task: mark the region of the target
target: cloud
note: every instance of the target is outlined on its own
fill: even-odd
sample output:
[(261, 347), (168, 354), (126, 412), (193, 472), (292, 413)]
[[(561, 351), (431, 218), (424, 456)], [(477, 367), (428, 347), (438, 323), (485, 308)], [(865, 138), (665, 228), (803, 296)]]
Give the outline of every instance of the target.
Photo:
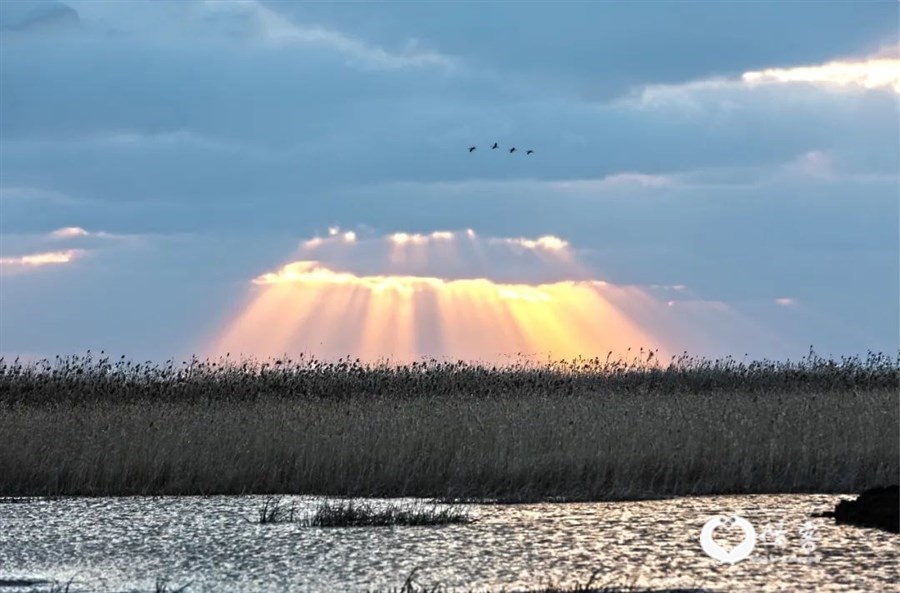
[(78, 249), (70, 249), (68, 250), (32, 253), (18, 256), (8, 257), (0, 257), (0, 272), (15, 273), (37, 269), (49, 266), (57, 266), (71, 263), (85, 255), (85, 251)]
[(431, 240), (428, 236), (416, 233), (407, 233), (400, 232), (392, 234), (388, 238), (388, 240), (395, 245), (399, 246), (412, 245), (421, 245), (426, 244)]
[(776, 187), (783, 184), (808, 183), (813, 185), (831, 182), (853, 182), (863, 184), (890, 184), (899, 182), (896, 172), (867, 170), (866, 163), (860, 163), (856, 155), (834, 150), (812, 149), (796, 155), (783, 162), (766, 165), (752, 165), (702, 168), (670, 174), (666, 176), (668, 186), (674, 188), (714, 188), (739, 187), (763, 189)]
[[(318, 261), (329, 269), (362, 277), (386, 275), (460, 279), (479, 274), (499, 284), (534, 284), (602, 278), (616, 286), (691, 286), (690, 295), (663, 288), (646, 288), (655, 299), (759, 303), (758, 319), (799, 318), (799, 311), (816, 310), (830, 322), (782, 327), (799, 341), (858, 349), (895, 343), (897, 292), (898, 99), (894, 87), (874, 84), (865, 64), (843, 85), (827, 65), (893, 58), (873, 52), (896, 32), (897, 5), (792, 4), (777, 9), (750, 3), (671, 5), (650, 12), (624, 2), (573, 6), (353, 5), (302, 3), (73, 2), (80, 24), (68, 33), (38, 27), (3, 37), (0, 66), (0, 93), (1, 232), (8, 255), (88, 248), (103, 265), (77, 265), (66, 294), (80, 309), (59, 298), (61, 326), (54, 339), (68, 345), (97, 334), (81, 316), (89, 294), (102, 301), (112, 285), (135, 303), (170, 301), (169, 310), (182, 310), (228, 296), (229, 287), (293, 261)], [(62, 294), (63, 274), (36, 274), (4, 284), (4, 333), (34, 349), (33, 328), (14, 329), (19, 312), (37, 310), (31, 286), (43, 283), (45, 304)], [(197, 242), (171, 249), (153, 240), (129, 250), (97, 235), (96, 228), (120, 235), (191, 233)], [(547, 235), (569, 242), (567, 252), (588, 270), (549, 269), (543, 259), (561, 260), (538, 242)], [(99, 305), (93, 320), (126, 344), (133, 337), (112, 324)], [(537, 150), (527, 158), (483, 149), (495, 142)], [(48, 232), (76, 225), (90, 235), (50, 238)], [(786, 294), (804, 305), (792, 311), (773, 303)], [(848, 338), (837, 322), (851, 318), (860, 335)], [(182, 284), (198, 301), (176, 302)], [(815, 80), (803, 82), (798, 68), (814, 68)], [(165, 345), (185, 343), (173, 326)], [(779, 71), (749, 82), (743, 74)]]
[(659, 188), (671, 185), (677, 181), (676, 176), (665, 174), (651, 174), (635, 172), (624, 172), (609, 175), (596, 179), (572, 179), (546, 182), (549, 189), (562, 191), (585, 192), (601, 191), (612, 189), (623, 189), (631, 186), (651, 188)]
[(130, 235), (114, 234), (102, 231), (89, 231), (77, 226), (68, 226), (52, 231), (49, 235), (50, 238), (57, 240), (67, 240), (92, 238), (101, 239), (133, 239), (140, 237), (137, 235)]
[(501, 179), (477, 178), (454, 181), (393, 182), (382, 184), (371, 184), (343, 190), (348, 193), (395, 195), (438, 195), (447, 200), (473, 196), (500, 196), (518, 195), (524, 198), (540, 196), (547, 200), (557, 200), (561, 196), (608, 198), (628, 196), (662, 196), (691, 189), (772, 188), (786, 183), (809, 182), (829, 182), (892, 183), (898, 180), (896, 172), (872, 172), (859, 169), (867, 164), (859, 162), (851, 152), (816, 148), (788, 156), (783, 161), (760, 164), (713, 165), (654, 173), (635, 171), (618, 172), (593, 178), (540, 178), (526, 177)]
[(878, 56), (856, 61), (847, 60), (835, 61), (819, 65), (784, 68), (771, 68), (743, 73), (740, 80), (751, 86), (759, 84), (783, 84), (802, 83), (817, 84), (832, 87), (844, 87), (853, 86), (865, 89), (888, 89), (900, 95), (900, 57), (882, 57)]
[(264, 150), (259, 147), (228, 140), (214, 138), (186, 130), (152, 131), (115, 129), (106, 131), (76, 133), (56, 138), (0, 139), (0, 146), (6, 149), (23, 153), (39, 154), (47, 150), (82, 154), (86, 151), (101, 153), (108, 151), (119, 153), (132, 150), (135, 154), (166, 154), (175, 151), (195, 154), (214, 153), (239, 155), (243, 158), (265, 154)]
[[(824, 90), (843, 90), (849, 93), (881, 92), (900, 93), (900, 56), (886, 56), (883, 51), (869, 57), (834, 61), (813, 65), (765, 69), (743, 72), (740, 76), (728, 77), (715, 76), (676, 83), (642, 85), (614, 102), (620, 105), (642, 109), (676, 109), (683, 112), (710, 113), (710, 107), (721, 113), (740, 113), (745, 107), (747, 98), (776, 102), (778, 97), (791, 103), (825, 99), (820, 92)], [(805, 95), (798, 92), (789, 94), (784, 91), (801, 89), (811, 87)]]
[[(238, 6), (249, 9), (247, 15), (254, 20), (260, 34), (265, 41), (278, 44), (292, 44), (318, 46), (335, 51), (347, 57), (349, 62), (368, 67), (392, 69), (433, 67), (450, 68), (456, 64), (455, 60), (438, 52), (421, 48), (417, 40), (408, 40), (404, 48), (398, 52), (392, 52), (378, 46), (371, 45), (342, 33), (322, 26), (297, 24), (254, 2), (246, 3), (241, 2)], [(229, 3), (215, 2), (216, 9), (230, 8)]]
[[(203, 352), (214, 355), (277, 356), (289, 352), (332, 358), (343, 356), (404, 361), (433, 356), (497, 362), (511, 355), (546, 355), (557, 359), (613, 353), (625, 355), (628, 348), (657, 350), (661, 357), (685, 349), (695, 352), (721, 352), (737, 341), (750, 350), (781, 348), (785, 344), (759, 320), (749, 319), (727, 301), (696, 296), (684, 284), (643, 286), (617, 284), (601, 278), (568, 250), (568, 241), (557, 237), (530, 239), (483, 238), (472, 232), (395, 233), (362, 239), (359, 244), (342, 243), (340, 228), (331, 227), (329, 236), (313, 247), (305, 247), (286, 263), (253, 277), (246, 303), (221, 329)], [(558, 258), (529, 258), (548, 250)]]
[(50, 234), (53, 238), (66, 239), (80, 237), (86, 237), (92, 234), (80, 227), (76, 227), (64, 227), (51, 232)]
[(563, 95), (597, 101), (613, 98), (629, 89), (651, 83), (670, 83), (716, 76), (730, 77), (772, 65), (819, 63), (840, 56), (867, 53), (881, 42), (897, 40), (897, 6), (892, 3), (870, 3), (862, 8), (855, 3), (786, 3), (775, 8), (769, 3), (656, 3), (649, 13), (643, 4), (626, 2), (493, 4), (475, 3), (429, 3), (420, 7), (409, 3), (360, 3), (339, 7), (317, 3), (268, 2), (269, 7), (288, 17), (319, 22), (351, 34), (392, 39), (414, 32), (473, 67), (502, 78), (506, 89), (514, 88), (528, 95)]
[(6, 35), (17, 34), (57, 32), (69, 30), (77, 27), (79, 23), (79, 17), (77, 11), (64, 3), (53, 0), (8, 1), (0, 2), (0, 34)]
[(676, 172), (668, 173), (644, 173), (633, 171), (627, 171), (593, 178), (557, 178), (511, 177), (496, 179), (488, 177), (463, 179), (456, 181), (398, 181), (375, 185), (371, 184), (347, 189), (351, 192), (355, 191), (369, 193), (376, 191), (391, 194), (439, 194), (447, 196), (495, 195), (510, 193), (530, 194), (535, 193), (542, 193), (547, 196), (562, 194), (618, 193), (676, 186), (683, 183), (682, 175)]
[(690, 299), (672, 299), (667, 301), (666, 305), (669, 307), (688, 308), (698, 309), (723, 313), (731, 312), (733, 309), (728, 303), (718, 300)]
[(72, 0), (72, 4), (78, 11), (56, 2), (81, 24), (77, 32), (84, 39), (103, 38), (107, 43), (138, 40), (145, 43), (168, 42), (202, 44), (219, 43), (268, 49), (300, 48), (319, 49), (342, 56), (348, 64), (367, 69), (450, 68), (457, 64), (456, 60), (437, 51), (423, 47), (416, 39), (408, 39), (400, 49), (390, 50), (322, 24), (300, 22), (253, 0), (204, 0), (196, 2), (166, 2), (119, 5), (112, 3)]
[(824, 179), (834, 179), (837, 174), (835, 167), (834, 158), (826, 152), (818, 150), (811, 150), (799, 156), (793, 161), (784, 166), (782, 170), (785, 173), (797, 173), (815, 178)]
[(46, 189), (31, 187), (10, 187), (0, 187), (0, 202), (12, 201), (43, 202), (59, 204), (69, 204), (78, 203), (78, 199), (61, 192)]
[[(510, 356), (529, 356), (543, 354), (559, 359), (604, 354), (609, 351), (624, 355), (628, 347), (660, 348), (662, 344), (620, 301), (625, 289), (594, 282), (560, 282), (549, 284), (505, 283), (479, 277), (452, 279), (432, 276), (362, 275), (332, 269), (317, 261), (299, 260), (253, 279), (256, 290), (248, 306), (220, 333), (208, 350), (213, 355), (229, 352), (265, 357), (293, 351), (329, 358), (348, 356), (373, 361), (387, 358), (397, 362), (429, 357), (448, 357), (475, 361), (496, 362)], [(261, 332), (264, 327), (278, 330)]]
[(44, 267), (71, 264), (89, 254), (94, 255), (106, 254), (118, 250), (127, 244), (135, 245), (145, 238), (137, 235), (114, 234), (101, 231), (91, 231), (79, 226), (65, 226), (49, 232), (4, 235), (4, 250), (23, 253), (19, 255), (0, 258), (0, 263), (6, 273), (17, 273), (25, 271), (33, 271)]
[(536, 239), (518, 238), (514, 238), (492, 239), (493, 242), (498, 242), (516, 247), (531, 250), (565, 253), (570, 243), (553, 235), (545, 235)]
[(586, 278), (586, 272), (568, 264), (571, 255), (568, 242), (556, 236), (546, 235), (534, 238), (481, 236), (472, 229), (456, 230), (438, 230), (430, 232), (396, 232), (380, 233), (374, 230), (361, 228), (358, 232), (345, 230), (333, 225), (326, 236), (319, 235), (301, 240), (295, 256), (299, 259), (324, 261), (327, 265), (365, 276), (384, 274), (385, 269), (393, 275), (406, 276), (438, 276), (446, 278), (489, 277), (504, 281), (538, 281), (577, 277)]
[[(462, 231), (441, 230), (425, 233), (393, 232), (379, 237), (365, 237), (367, 242), (380, 242), (394, 247), (415, 246), (425, 246), (438, 243), (450, 242), (460, 239), (467, 239), (471, 241), (481, 240), (473, 229), (466, 229)], [(568, 248), (568, 242), (558, 237), (547, 235), (532, 239), (523, 237), (516, 238), (490, 237), (483, 239), (487, 244), (512, 246), (518, 249), (538, 250), (562, 252)], [(344, 231), (338, 226), (328, 227), (328, 237), (316, 236), (302, 241), (301, 245), (306, 249), (313, 249), (327, 244), (346, 243), (354, 243), (359, 239), (358, 234), (353, 231)]]
[[(221, 331), (207, 351), (213, 354), (231, 352), (265, 357), (287, 351), (308, 353), (329, 358), (346, 355), (372, 360), (388, 357), (397, 362), (432, 356), (496, 362), (511, 355), (548, 355), (558, 359), (613, 351), (624, 354), (628, 347), (662, 348), (664, 339), (647, 329), (648, 316), (660, 315), (662, 306), (637, 287), (620, 287), (592, 277), (568, 258), (568, 242), (558, 237), (518, 238), (480, 237), (474, 230), (421, 233), (398, 232), (364, 238), (348, 243), (340, 227), (330, 227), (328, 237), (301, 243), (300, 257), (253, 278), (249, 303)], [(666, 327), (657, 330), (673, 331), (677, 323), (671, 319)], [(279, 327), (278, 331), (259, 332), (262, 327)], [(314, 250), (316, 259), (307, 259)]]
[(86, 143), (108, 144), (115, 147), (124, 147), (140, 145), (177, 145), (181, 144), (194, 146), (207, 149), (220, 147), (222, 144), (186, 130), (175, 130), (163, 132), (150, 132), (121, 130), (107, 132), (93, 137), (79, 138), (75, 140), (80, 146)]
[[(110, 200), (121, 199), (122, 192), (111, 188), (128, 187), (128, 196), (217, 204), (289, 198), (300, 188), (312, 196), (327, 187), (400, 181), (458, 182), (473, 178), (506, 180), (530, 176), (546, 180), (604, 179), (611, 185), (666, 184), (668, 172), (732, 164), (764, 164), (813, 150), (832, 151), (836, 148), (882, 156), (868, 160), (892, 163), (894, 135), (882, 122), (897, 116), (894, 95), (879, 91), (830, 93), (815, 85), (746, 84), (738, 73), (722, 86), (708, 81), (644, 88), (643, 93), (616, 101), (586, 101), (548, 89), (528, 94), (505, 86), (501, 80), (476, 80), (463, 73), (393, 72), (346, 71), (327, 57), (253, 47), (204, 49), (203, 44), (167, 46), (126, 41), (115, 55), (99, 44), (4, 48), (4, 86), (22, 89), (18, 95), (0, 97), (0, 150), (8, 185), (33, 185), (49, 167), (62, 188), (79, 195), (111, 194)], [(471, 144), (495, 141), (537, 148), (528, 161), (494, 151), (463, 152)], [(155, 73), (151, 82), (130, 67), (139, 58)], [(61, 84), (70, 90), (66, 103), (52, 100)], [(269, 92), (227, 82), (253, 79)], [(104, 184), (86, 173), (103, 164)], [(115, 94), (102, 81), (117, 80)]]

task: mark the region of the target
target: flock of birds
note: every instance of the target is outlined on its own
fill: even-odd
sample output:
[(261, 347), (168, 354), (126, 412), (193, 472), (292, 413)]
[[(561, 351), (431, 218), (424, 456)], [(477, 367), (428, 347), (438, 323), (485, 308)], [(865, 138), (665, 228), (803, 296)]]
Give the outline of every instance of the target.
[[(474, 152), (478, 146), (474, 145), (468, 148), (468, 152), (470, 153)], [(517, 151), (517, 147), (511, 147), (508, 152), (511, 154)], [(498, 149), (499, 147), (498, 143), (495, 142), (491, 147), (492, 150)], [(526, 155), (531, 155), (535, 150), (528, 149), (526, 151)]]

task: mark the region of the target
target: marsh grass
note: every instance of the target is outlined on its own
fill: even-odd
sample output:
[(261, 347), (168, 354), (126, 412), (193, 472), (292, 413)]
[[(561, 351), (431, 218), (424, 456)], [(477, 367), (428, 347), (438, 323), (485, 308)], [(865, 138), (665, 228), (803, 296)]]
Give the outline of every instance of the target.
[(267, 497), (259, 508), (256, 523), (261, 524), (294, 523), (304, 527), (375, 527), (398, 526), (433, 526), (470, 523), (474, 520), (466, 509), (456, 505), (439, 503), (390, 501), (378, 503), (366, 500), (340, 499), (334, 500), (320, 499), (311, 513), (303, 518), (295, 514), (296, 507), (292, 503), (288, 508), (279, 498)]
[(187, 591), (190, 585), (190, 583), (180, 586), (170, 586), (169, 579), (158, 577), (155, 583), (154, 593), (183, 593)]
[(896, 481), (900, 468), (900, 360), (879, 354), (831, 361), (813, 356), (794, 362), (707, 360), (681, 357), (664, 364), (643, 354), (644, 359), (628, 362), (593, 359), (541, 365), (525, 362), (500, 368), (433, 361), (400, 366), (366, 365), (352, 361), (188, 361), (157, 366), (85, 356), (28, 364), (0, 361), (0, 496), (249, 494), (302, 494), (375, 498), (406, 497), (477, 501), (602, 500), (682, 495), (807, 492), (846, 493)]
[(74, 579), (70, 579), (66, 582), (54, 581), (50, 582), (48, 586), (47, 593), (70, 593), (70, 590), (74, 582)]
[(213, 360), (167, 361), (161, 365), (129, 361), (122, 357), (114, 362), (101, 351), (100, 355), (68, 356), (25, 363), (0, 357), (0, 404), (53, 402), (68, 403), (110, 400), (117, 402), (151, 399), (155, 401), (251, 401), (273, 395), (296, 398), (349, 399), (356, 397), (382, 397), (398, 400), (446, 395), (472, 398), (533, 395), (555, 396), (579, 393), (616, 393), (692, 394), (743, 392), (762, 394), (774, 392), (811, 393), (896, 388), (900, 385), (900, 357), (871, 352), (865, 357), (821, 358), (811, 350), (807, 357), (794, 361), (739, 361), (731, 357), (712, 360), (682, 354), (663, 364), (652, 352), (641, 350), (632, 359), (586, 358), (538, 363), (527, 357), (502, 366), (431, 360), (405, 364), (369, 364), (347, 358), (332, 362), (305, 357), (261, 361), (253, 359), (234, 360), (229, 357)]
[(303, 526), (310, 527), (373, 527), (396, 526), (434, 526), (472, 523), (474, 520), (466, 510), (458, 506), (422, 503), (398, 503), (376, 504), (368, 501), (340, 500), (321, 500), (312, 515), (300, 521)]
[(257, 523), (262, 524), (274, 524), (279, 523), (294, 522), (295, 512), (295, 505), (286, 508), (279, 499), (268, 497), (264, 501), (258, 512)]

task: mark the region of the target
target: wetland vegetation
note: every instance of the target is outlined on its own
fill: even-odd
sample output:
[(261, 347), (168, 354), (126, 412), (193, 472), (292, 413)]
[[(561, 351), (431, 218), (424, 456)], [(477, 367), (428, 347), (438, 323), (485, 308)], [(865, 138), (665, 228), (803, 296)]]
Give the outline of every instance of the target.
[(27, 363), (0, 360), (0, 496), (259, 494), (304, 494), (365, 497), (424, 497), (451, 500), (605, 500), (683, 495), (811, 492), (846, 493), (895, 482), (900, 469), (900, 357), (874, 353), (864, 358), (823, 359), (813, 354), (794, 362), (696, 359), (685, 355), (663, 362), (642, 351), (633, 360), (589, 359), (541, 364), (523, 359), (502, 367), (434, 360), (402, 365), (308, 359), (188, 361), (158, 365), (90, 355)]
[(376, 504), (368, 500), (340, 499), (321, 499), (307, 516), (302, 517), (297, 514), (295, 505), (288, 506), (280, 499), (268, 497), (263, 502), (258, 511), (257, 524), (296, 523), (305, 527), (376, 527), (399, 526), (432, 526), (471, 523), (474, 519), (465, 507), (460, 505), (422, 502), (397, 502), (391, 501), (385, 504)]

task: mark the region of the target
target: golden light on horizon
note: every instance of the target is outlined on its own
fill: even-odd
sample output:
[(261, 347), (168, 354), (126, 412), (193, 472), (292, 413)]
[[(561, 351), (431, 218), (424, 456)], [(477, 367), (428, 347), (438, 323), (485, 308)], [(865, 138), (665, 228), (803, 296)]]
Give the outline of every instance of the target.
[(664, 349), (658, 337), (636, 323), (616, 303), (635, 301), (623, 288), (596, 281), (569, 281), (542, 283), (502, 283), (483, 278), (448, 279), (430, 276), (359, 274), (333, 270), (317, 261), (299, 260), (253, 279), (257, 292), (249, 305), (212, 345), (212, 354), (229, 353), (268, 357), (301, 352), (327, 358), (350, 356), (368, 360), (408, 361), (430, 356), (489, 361), (498, 361), (515, 354), (548, 356), (557, 359), (602, 355), (610, 351), (624, 354), (627, 348), (654, 347)]
[(362, 230), (361, 235), (333, 226), (325, 234), (303, 242), (287, 263), (252, 278), (246, 303), (203, 351), (209, 356), (250, 356), (261, 358), (307, 355), (330, 360), (346, 356), (367, 361), (405, 362), (430, 358), (503, 363), (522, 356), (556, 360), (598, 356), (633, 357), (643, 348), (662, 358), (690, 346), (703, 348), (712, 342), (703, 325), (740, 322), (739, 316), (723, 304), (695, 298), (684, 285), (619, 285), (595, 278), (594, 271), (578, 259), (567, 240), (549, 234), (532, 238), (480, 237), (473, 229), (375, 234)]

